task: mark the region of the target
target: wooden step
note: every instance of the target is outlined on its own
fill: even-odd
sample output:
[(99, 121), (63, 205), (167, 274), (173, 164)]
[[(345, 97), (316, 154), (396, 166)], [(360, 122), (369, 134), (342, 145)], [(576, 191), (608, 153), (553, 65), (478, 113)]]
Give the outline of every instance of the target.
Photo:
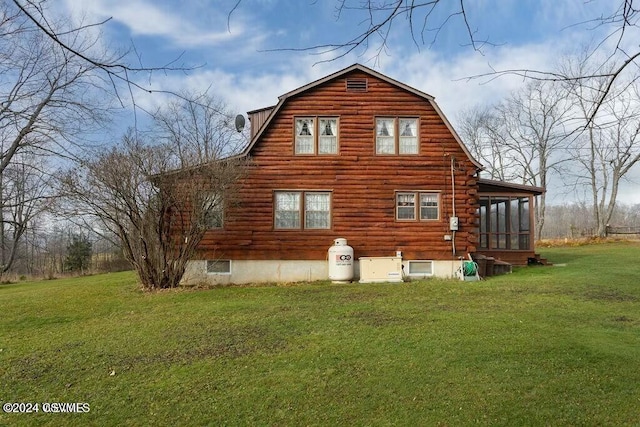
[(545, 258), (541, 257), (541, 255), (537, 253), (536, 253), (533, 258), (529, 258), (528, 261), (528, 265), (553, 265)]

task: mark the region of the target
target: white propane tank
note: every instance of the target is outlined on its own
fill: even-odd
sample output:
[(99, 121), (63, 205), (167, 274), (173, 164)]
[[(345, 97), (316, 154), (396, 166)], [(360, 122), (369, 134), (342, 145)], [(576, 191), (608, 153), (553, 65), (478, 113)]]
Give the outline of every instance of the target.
[(347, 240), (343, 238), (338, 238), (334, 240), (334, 245), (329, 248), (328, 253), (328, 261), (329, 279), (335, 282), (347, 282), (352, 280), (354, 275), (354, 253), (353, 248), (347, 245)]

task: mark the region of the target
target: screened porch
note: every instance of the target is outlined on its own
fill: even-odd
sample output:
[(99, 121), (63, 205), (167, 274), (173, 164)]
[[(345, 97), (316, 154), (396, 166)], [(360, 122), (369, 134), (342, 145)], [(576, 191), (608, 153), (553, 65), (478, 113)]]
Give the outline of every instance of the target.
[(535, 258), (534, 235), (535, 226), (534, 209), (536, 196), (544, 192), (543, 188), (483, 179), (479, 179), (478, 234), (477, 253), (516, 265), (526, 265), (531, 258)]

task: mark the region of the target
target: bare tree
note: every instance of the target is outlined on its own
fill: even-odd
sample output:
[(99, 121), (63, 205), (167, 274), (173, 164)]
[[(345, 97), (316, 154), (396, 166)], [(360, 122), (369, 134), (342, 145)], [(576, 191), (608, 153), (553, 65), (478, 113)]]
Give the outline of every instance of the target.
[[(334, 0), (335, 19), (358, 23), (354, 35), (347, 39), (297, 48), (281, 47), (273, 50), (305, 51), (322, 56), (321, 62), (333, 61), (354, 52), (365, 53), (373, 45), (376, 51), (371, 55), (376, 61), (389, 50), (394, 39), (410, 39), (418, 49), (435, 44), (444, 31), (450, 29), (473, 50), (480, 52), (489, 47), (509, 41), (501, 40), (494, 42), (490, 39), (491, 29), (482, 28), (482, 20), (476, 18), (467, 6), (472, 3), (467, 0), (448, 1), (440, 0)], [(594, 34), (597, 43), (590, 54), (600, 54), (602, 63), (606, 68), (593, 70), (590, 74), (578, 75), (567, 74), (554, 69), (538, 70), (524, 68), (518, 69), (494, 70), (482, 75), (469, 76), (468, 79), (483, 78), (492, 79), (502, 75), (517, 75), (526, 79), (561, 82), (578, 81), (595, 77), (604, 78), (607, 83), (603, 86), (595, 103), (594, 115), (617, 81), (636, 74), (640, 52), (637, 42), (640, 13), (639, 0), (617, 0), (610, 3), (586, 1), (581, 4), (584, 9), (593, 8), (593, 18), (577, 22), (567, 22), (566, 26), (578, 26)], [(248, 1), (238, 0), (228, 15), (229, 27), (234, 12)], [(609, 13), (594, 8), (603, 4), (610, 5)], [(326, 3), (312, 2), (309, 7), (325, 7)]]
[(512, 175), (515, 165), (511, 157), (506, 155), (504, 148), (506, 145), (505, 138), (501, 131), (501, 124), (495, 112), (495, 106), (476, 106), (462, 111), (458, 116), (458, 129), (465, 143), (469, 148), (474, 157), (485, 167), (483, 174), (492, 179), (506, 181), (513, 179)]
[[(569, 125), (572, 105), (559, 85), (555, 85), (548, 82), (529, 81), (523, 89), (514, 93), (497, 107), (498, 120), (503, 126), (505, 145), (502, 152), (507, 153), (516, 165), (515, 169), (522, 183), (547, 188), (550, 183), (550, 175), (554, 172), (558, 172), (561, 165), (567, 162), (566, 148), (572, 133)], [(538, 197), (535, 209), (536, 225), (536, 238), (541, 238), (545, 220), (546, 194), (544, 193)]]
[(210, 160), (224, 158), (238, 153), (244, 148), (249, 134), (237, 132), (233, 123), (234, 118), (223, 101), (207, 93), (199, 94), (184, 92), (179, 92), (179, 98), (171, 101), (156, 112), (154, 116), (155, 125), (151, 132), (152, 136), (166, 143), (175, 150), (175, 157), (187, 166), (204, 163)]
[[(491, 178), (522, 183), (546, 188), (550, 182), (550, 175), (567, 161), (566, 150), (571, 133), (569, 123), (571, 116), (571, 104), (567, 97), (558, 86), (547, 82), (531, 81), (522, 89), (513, 93), (503, 101), (485, 109), (477, 108), (466, 113), (461, 118), (461, 128), (468, 144), (481, 161), (486, 161)], [(535, 210), (536, 222), (536, 238), (541, 237), (545, 219), (546, 198), (543, 194), (538, 197)]]
[(19, 153), (14, 156), (14, 161), (6, 166), (0, 175), (0, 201), (2, 209), (0, 209), (0, 276), (10, 270), (19, 256), (20, 243), (28, 230), (33, 227), (34, 219), (50, 208), (56, 196), (50, 184), (51, 175), (45, 171), (47, 165), (46, 160)]
[[(157, 113), (153, 131), (149, 135), (132, 131), (125, 136), (121, 144), (86, 161), (65, 178), (65, 188), (73, 204), (75, 214), (97, 217), (104, 229), (117, 237), (126, 257), (133, 265), (145, 290), (178, 286), (187, 265), (207, 230), (217, 226), (225, 207), (233, 202), (237, 180), (242, 175), (244, 159), (237, 157), (216, 157), (221, 153), (226, 153), (229, 140), (208, 138), (221, 136), (207, 131), (200, 114), (191, 114), (195, 109), (185, 106), (177, 116), (176, 109)], [(212, 123), (231, 123), (231, 116), (218, 111), (207, 110)], [(198, 135), (197, 140), (188, 140), (176, 137), (175, 129), (187, 123), (190, 135)]]
[[(59, 46), (31, 24), (21, 11), (12, 8), (4, 1), (0, 8), (0, 146), (0, 274), (7, 272), (15, 261), (20, 241), (33, 220), (50, 204), (53, 194), (50, 183), (57, 167), (53, 167), (50, 158), (70, 158), (78, 147), (85, 146), (85, 136), (88, 131), (99, 129), (105, 122), (105, 115), (109, 110), (109, 103), (104, 101), (104, 82), (95, 75), (95, 66), (82, 61)], [(65, 36), (66, 43), (79, 51), (91, 50), (96, 40), (85, 38), (82, 34), (72, 33)]]
[(543, 233), (542, 238), (572, 238), (591, 237), (593, 228), (593, 218), (590, 204), (580, 200), (580, 202), (565, 203), (561, 205), (547, 205), (547, 219)]
[[(299, 48), (286, 48), (277, 50), (288, 50), (307, 51), (323, 55), (330, 54), (328, 61), (336, 60), (360, 49), (365, 50), (372, 45), (376, 46), (376, 59), (389, 48), (388, 44), (394, 30), (410, 38), (416, 47), (436, 43), (438, 38), (447, 26), (461, 23), (464, 29), (463, 36), (475, 50), (481, 50), (484, 46), (493, 44), (486, 38), (480, 37), (470, 21), (471, 17), (467, 13), (464, 0), (455, 2), (438, 0), (388, 0), (380, 1), (336, 0), (334, 6), (334, 13), (337, 20), (342, 19), (358, 23), (357, 30), (350, 39)], [(242, 0), (238, 0), (228, 15), (229, 25), (233, 14), (242, 4)]]
[[(575, 104), (574, 116), (582, 123), (581, 131), (572, 148), (572, 154), (577, 166), (575, 174), (577, 186), (583, 186), (589, 189), (597, 235), (602, 236), (606, 235), (606, 227), (615, 211), (620, 183), (640, 160), (640, 83), (633, 77), (617, 81), (614, 86), (605, 75), (566, 82), (566, 87)], [(594, 75), (593, 70), (602, 68), (601, 63), (595, 63), (588, 54), (564, 62), (563, 73), (570, 75)], [(601, 94), (606, 91), (608, 96), (603, 99)], [(603, 74), (610, 72), (606, 68)]]
[[(98, 29), (109, 20), (87, 24), (58, 17), (51, 8), (56, 5), (46, 0), (9, 0), (0, 2), (0, 275), (11, 268), (19, 254), (19, 243), (34, 222), (55, 195), (51, 185), (56, 170), (60, 168), (64, 159), (73, 159), (80, 152), (86, 151), (90, 134), (102, 130), (116, 108), (132, 106), (135, 117), (139, 108), (136, 102), (136, 95), (140, 90), (147, 94), (154, 91), (138, 83), (138, 77), (150, 78), (155, 71), (186, 71), (185, 67), (175, 65), (177, 60), (157, 67), (143, 66), (139, 56), (134, 57), (139, 66), (131, 66), (128, 61), (135, 48), (119, 53), (105, 50)], [(56, 167), (50, 167), (49, 158), (56, 158)]]
[[(110, 86), (111, 92), (120, 102), (124, 106), (127, 102), (131, 102), (135, 112), (139, 107), (136, 102), (135, 93), (139, 92), (148, 93), (167, 93), (180, 96), (172, 91), (160, 90), (154, 90), (142, 85), (135, 77), (141, 75), (151, 78), (152, 73), (159, 72), (188, 71), (195, 68), (177, 64), (181, 57), (170, 60), (167, 64), (147, 66), (142, 64), (141, 56), (137, 52), (134, 46), (119, 54), (106, 54), (94, 48), (98, 44), (98, 38), (90, 35), (91, 31), (106, 24), (111, 18), (100, 22), (68, 24), (64, 26), (52, 18), (53, 13), (47, 7), (51, 4), (45, 0), (11, 0), (14, 8), (9, 7), (4, 3), (5, 9), (10, 11), (11, 16), (20, 20), (23, 26), (49, 40), (55, 47), (57, 51), (63, 52), (68, 57), (88, 68), (92, 69), (99, 78)], [(93, 40), (90, 46), (77, 46), (77, 38), (84, 39), (88, 38)], [(138, 65), (131, 65), (127, 60), (130, 54), (134, 54)]]

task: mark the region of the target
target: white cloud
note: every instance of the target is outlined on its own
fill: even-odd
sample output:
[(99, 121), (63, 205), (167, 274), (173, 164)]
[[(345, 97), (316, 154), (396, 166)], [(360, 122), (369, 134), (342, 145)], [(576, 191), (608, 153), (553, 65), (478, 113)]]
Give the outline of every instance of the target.
[[(216, 13), (213, 7), (208, 17), (215, 21), (209, 28), (205, 27), (204, 20), (189, 16), (188, 2), (182, 8), (176, 9), (175, 4), (163, 8), (161, 3), (156, 2), (152, 3), (144, 0), (94, 0), (87, 2), (83, 0), (65, 0), (66, 8), (76, 17), (86, 15), (91, 19), (98, 21), (110, 18), (116, 23), (127, 27), (133, 36), (157, 36), (169, 41), (176, 46), (184, 48), (218, 44), (240, 36), (244, 31), (244, 25), (241, 16), (234, 20), (234, 31), (229, 33), (226, 23), (226, 16), (221, 12)], [(213, 32), (211, 28), (217, 29)]]
[[(185, 75), (154, 75), (152, 89), (176, 91), (184, 90), (201, 91), (211, 88), (211, 93), (224, 99), (228, 106), (239, 113), (276, 104), (279, 96), (356, 62), (371, 66), (380, 65), (377, 69), (393, 78), (434, 96), (445, 114), (454, 124), (459, 113), (467, 107), (494, 102), (523, 85), (524, 79), (509, 74), (498, 78), (466, 79), (469, 77), (502, 70), (516, 69), (549, 70), (562, 53), (594, 36), (595, 32), (579, 28), (562, 26), (562, 22), (581, 22), (589, 19), (583, 7), (577, 10), (573, 0), (541, 0), (534, 21), (554, 28), (546, 40), (525, 44), (512, 44), (486, 48), (483, 55), (470, 49), (455, 49), (455, 54), (421, 48), (417, 50), (416, 46), (400, 39), (407, 35), (398, 34), (393, 39), (392, 56), (380, 56), (378, 65), (368, 60), (377, 47), (372, 40), (367, 52), (348, 56), (332, 62), (322, 63), (328, 56), (315, 56), (297, 52), (261, 52), (266, 44), (273, 45), (273, 38), (280, 43), (289, 43), (285, 35), (294, 33), (293, 28), (279, 23), (263, 22), (260, 13), (266, 11), (264, 4), (274, 7), (269, 0), (263, 0), (263, 5), (244, 7), (234, 12), (230, 34), (227, 28), (227, 13), (224, 8), (206, 3), (183, 2), (180, 7), (144, 0), (63, 0), (70, 11), (85, 10), (93, 22), (110, 17), (117, 23), (127, 28), (131, 35), (161, 38), (156, 46), (170, 45), (181, 49), (198, 48), (198, 53), (208, 65)], [(138, 105), (151, 110), (166, 103), (169, 98), (162, 94), (146, 95), (142, 93), (135, 98)], [(640, 202), (640, 193), (627, 183), (620, 193), (625, 199)], [(482, 11), (497, 7), (494, 2), (485, 2)], [(508, 1), (511, 11), (517, 10), (518, 1)], [(303, 32), (294, 32), (297, 38), (305, 37)]]

